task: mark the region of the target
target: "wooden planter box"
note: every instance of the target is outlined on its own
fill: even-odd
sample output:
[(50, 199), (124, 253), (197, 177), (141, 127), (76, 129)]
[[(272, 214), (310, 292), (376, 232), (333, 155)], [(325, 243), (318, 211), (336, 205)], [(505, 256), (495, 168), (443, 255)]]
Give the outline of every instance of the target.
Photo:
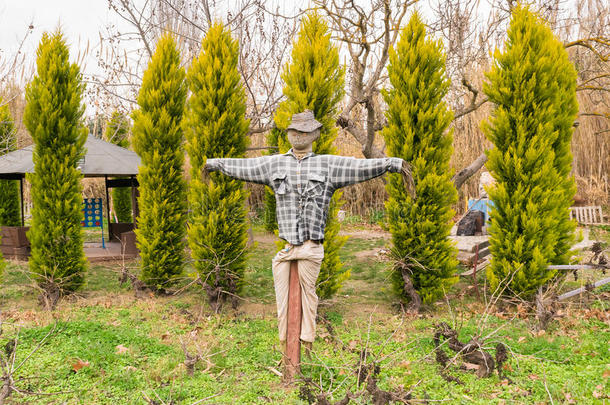
[(0, 230), (2, 237), (0, 241), (0, 250), (5, 258), (10, 259), (26, 259), (30, 253), (30, 243), (27, 238), (26, 233), (31, 227), (13, 227), (3, 226)]
[(135, 257), (139, 255), (139, 251), (136, 244), (136, 236), (134, 231), (130, 231), (121, 234), (122, 254), (128, 257)]
[(121, 234), (132, 231), (134, 228), (134, 223), (109, 223), (109, 241), (121, 241)]

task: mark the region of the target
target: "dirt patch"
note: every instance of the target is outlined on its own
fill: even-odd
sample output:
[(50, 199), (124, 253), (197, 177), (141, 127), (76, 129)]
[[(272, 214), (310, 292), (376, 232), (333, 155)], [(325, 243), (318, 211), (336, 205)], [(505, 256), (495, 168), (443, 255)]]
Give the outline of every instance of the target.
[(270, 245), (274, 245), (276, 241), (280, 240), (279, 239), (274, 233), (268, 232), (256, 232), (253, 237), (254, 241), (259, 243), (260, 244)]
[[(381, 228), (373, 227), (369, 229), (355, 229), (351, 228), (343, 229), (338, 233), (341, 235), (357, 238), (366, 239), (390, 239), (392, 235)], [(268, 232), (255, 232), (253, 237), (256, 242), (267, 245), (274, 245), (279, 239), (274, 233)]]
[(267, 304), (259, 303), (248, 301), (249, 302), (244, 302), (238, 307), (238, 311), (246, 314), (250, 316), (259, 317), (264, 318), (268, 316), (275, 316), (277, 309), (275, 303), (271, 304)]
[(390, 252), (385, 248), (373, 248), (375, 249), (364, 250), (353, 253), (355, 257), (360, 260), (372, 259), (378, 261), (388, 261), (388, 256), (386, 255)]
[(366, 239), (391, 239), (391, 233), (387, 232), (380, 228), (372, 228), (370, 229), (349, 229), (341, 230), (339, 234), (352, 237)]

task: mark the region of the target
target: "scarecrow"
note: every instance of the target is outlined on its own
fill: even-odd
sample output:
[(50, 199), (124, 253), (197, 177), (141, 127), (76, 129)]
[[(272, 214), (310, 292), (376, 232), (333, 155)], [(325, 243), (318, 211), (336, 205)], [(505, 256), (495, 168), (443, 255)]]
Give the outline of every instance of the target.
[(279, 237), (287, 242), (272, 260), (272, 270), (277, 303), (279, 338), (284, 348), (287, 331), (288, 291), (291, 261), (298, 261), (298, 275), (301, 292), (302, 314), (300, 338), (308, 352), (315, 337), (318, 298), (316, 294), (316, 282), (324, 255), (323, 241), (329, 203), (333, 194), (337, 189), (378, 177), (387, 172), (402, 172), (408, 189), (413, 191), (413, 182), (408, 164), (399, 158), (360, 159), (333, 155), (318, 155), (312, 152), (312, 145), (319, 137), (322, 124), (316, 120), (311, 110), (292, 115), (292, 121), (287, 130), (287, 137), (292, 147), (287, 153), (253, 158), (230, 158), (208, 159), (205, 168), (209, 171), (218, 171), (237, 179), (266, 185), (272, 188), (275, 194)]

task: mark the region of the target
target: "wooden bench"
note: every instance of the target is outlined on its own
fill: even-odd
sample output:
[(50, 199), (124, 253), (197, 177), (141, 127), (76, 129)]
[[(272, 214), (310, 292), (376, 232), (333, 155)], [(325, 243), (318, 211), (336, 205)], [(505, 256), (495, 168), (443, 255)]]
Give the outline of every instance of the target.
[(575, 219), (578, 223), (588, 225), (604, 225), (604, 219), (601, 206), (584, 206), (582, 207), (570, 207), (570, 219)]

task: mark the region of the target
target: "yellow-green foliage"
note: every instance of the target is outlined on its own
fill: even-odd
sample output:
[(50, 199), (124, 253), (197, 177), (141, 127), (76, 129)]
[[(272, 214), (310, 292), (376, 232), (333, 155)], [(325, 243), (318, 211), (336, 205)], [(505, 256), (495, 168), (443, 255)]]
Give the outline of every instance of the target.
[[(13, 180), (0, 180), (0, 226), (12, 226), (19, 225), (19, 192), (17, 182)], [(0, 156), (15, 149), (15, 137), (14, 124), (10, 113), (8, 104), (0, 97)], [(3, 271), (5, 264), (3, 261), (2, 253), (0, 251), (0, 282), (2, 278)], [(2, 236), (0, 233), (0, 243)]]
[[(104, 134), (105, 140), (109, 142), (124, 148), (129, 148), (130, 144), (128, 135), (130, 130), (130, 125), (129, 121), (125, 115), (115, 110), (112, 115), (106, 126)], [(120, 187), (112, 189), (112, 201), (113, 209), (117, 217), (118, 223), (132, 223), (131, 189), (127, 187)]]
[[(20, 200), (19, 185), (17, 180), (0, 180), (0, 226), (17, 226), (21, 224), (20, 215)], [(10, 112), (8, 104), (0, 97), (0, 155), (16, 150), (16, 135), (13, 121)]]
[[(331, 42), (331, 32), (327, 24), (318, 13), (310, 13), (304, 17), (298, 36), (293, 46), (291, 63), (286, 65), (282, 74), (285, 85), (283, 92), (286, 98), (279, 106), (274, 119), (278, 130), (271, 132), (269, 144), (279, 146), (280, 153), (285, 153), (291, 148), (284, 131), (290, 123), (292, 115), (308, 109), (312, 110), (316, 119), (323, 124), (320, 137), (313, 145), (313, 151), (318, 154), (331, 154), (336, 152), (332, 144), (338, 134), (335, 124), (337, 112), (337, 105), (343, 96), (344, 72), (339, 65), (339, 51)], [(340, 191), (331, 198), (325, 232), (324, 245), (325, 254), (318, 279), (317, 293), (322, 298), (329, 298), (340, 288), (342, 281), (349, 277), (349, 272), (339, 260), (338, 252), (348, 238), (338, 236), (340, 225), (337, 219), (337, 214), (342, 204)], [(275, 207), (275, 203), (268, 206)], [(272, 197), (272, 193), (267, 194)]]
[(190, 214), (188, 232), (188, 240), (198, 277), (208, 285), (209, 298), (212, 302), (228, 297), (221, 292), (240, 294), (246, 267), (246, 252), (248, 222), (244, 204), (247, 194), (242, 182), (228, 177), (218, 172), (209, 173), (209, 179), (202, 179), (202, 170), (208, 157), (244, 157), (246, 148), (249, 123), (245, 118), (246, 102), (238, 68), (239, 52), (238, 42), (232, 38), (230, 32), (218, 23), (209, 29), (202, 43), (202, 50), (193, 63), (188, 73), (188, 83), (192, 94), (188, 101), (188, 108), (185, 123), (187, 143), (186, 147), (191, 165), (189, 195)]
[(84, 283), (85, 261), (82, 242), (81, 213), (82, 199), (82, 174), (76, 166), (85, 153), (83, 146), (87, 136), (87, 131), (82, 122), (84, 107), (81, 103), (84, 87), (78, 65), (69, 62), (69, 50), (60, 31), (51, 34), (44, 33), (36, 53), (36, 75), (26, 87), (25, 95), (26, 103), (23, 122), (34, 140), (34, 174), (27, 176), (31, 184), (32, 212), (32, 222), (28, 237), (31, 243), (30, 271), (41, 275), (39, 281), (45, 284), (45, 278), (50, 278), (64, 290), (76, 290)]
[(576, 72), (562, 44), (543, 21), (526, 7), (520, 6), (514, 9), (505, 49), (495, 53), (495, 63), (488, 75), (489, 82), (483, 90), (496, 107), (484, 130), (495, 147), (489, 151), (487, 166), (498, 183), (488, 192), (495, 205), (491, 215), (490, 238), (492, 261), (487, 273), (492, 290), (509, 285), (505, 293), (530, 295), (557, 273), (547, 269), (549, 264), (563, 264), (568, 262), (575, 223), (569, 220), (569, 209), (575, 193), (575, 183), (570, 173), (572, 160), (570, 149), (572, 128), (578, 109), (576, 98)]
[(401, 271), (406, 271), (424, 302), (432, 302), (442, 296), (456, 280), (456, 250), (448, 238), (454, 213), (450, 206), (457, 201), (457, 193), (451, 181), (449, 162), (452, 151), (452, 134), (447, 129), (453, 116), (443, 99), (447, 93), (450, 84), (445, 72), (445, 58), (440, 41), (434, 41), (426, 35), (425, 27), (418, 14), (414, 13), (408, 25), (403, 30), (395, 48), (390, 50), (388, 70), (391, 88), (383, 93), (388, 109), (386, 113), (388, 124), (383, 133), (389, 155), (402, 158), (411, 164), (417, 197), (413, 200), (405, 189), (401, 173), (390, 174), (387, 189), (390, 197), (386, 205), (389, 229), (392, 233), (393, 251), (397, 264), (392, 276), (394, 288), (402, 298), (407, 298)]
[(142, 159), (139, 174), (140, 195), (139, 200), (140, 213), (136, 230), (138, 248), (140, 252), (142, 269), (141, 278), (148, 285), (157, 289), (162, 289), (173, 282), (183, 272), (186, 225), (186, 183), (183, 177), (183, 165), (184, 161), (182, 120), (185, 107), (187, 89), (184, 70), (181, 66), (179, 53), (174, 40), (170, 34), (164, 34), (157, 42), (156, 49), (144, 73), (142, 85), (138, 95), (139, 109), (133, 112), (133, 141), (134, 149)]

